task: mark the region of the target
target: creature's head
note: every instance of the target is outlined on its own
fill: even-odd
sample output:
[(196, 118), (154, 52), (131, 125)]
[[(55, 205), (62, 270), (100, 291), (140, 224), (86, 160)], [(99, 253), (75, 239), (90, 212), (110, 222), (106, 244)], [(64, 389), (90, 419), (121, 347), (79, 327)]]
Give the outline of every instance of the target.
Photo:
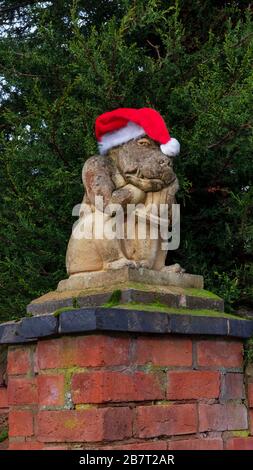
[(130, 183), (146, 192), (153, 191), (158, 191), (172, 183), (176, 178), (173, 169), (173, 159), (163, 154), (158, 143), (145, 135), (145, 136), (128, 141), (128, 142), (113, 148), (108, 152), (108, 156), (114, 160), (120, 172), (127, 183)]

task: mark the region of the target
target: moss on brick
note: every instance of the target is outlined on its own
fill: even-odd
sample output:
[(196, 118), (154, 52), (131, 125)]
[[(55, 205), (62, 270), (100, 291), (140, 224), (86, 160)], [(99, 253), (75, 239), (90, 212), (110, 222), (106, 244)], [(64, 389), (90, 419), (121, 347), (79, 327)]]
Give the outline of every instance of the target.
[(92, 408), (96, 408), (96, 406), (91, 404), (77, 404), (76, 406), (75, 404), (75, 409), (78, 411), (92, 409)]
[(4, 441), (8, 438), (8, 428), (4, 428), (0, 433), (0, 443)]
[(233, 431), (232, 434), (233, 437), (248, 437), (249, 435), (249, 431)]

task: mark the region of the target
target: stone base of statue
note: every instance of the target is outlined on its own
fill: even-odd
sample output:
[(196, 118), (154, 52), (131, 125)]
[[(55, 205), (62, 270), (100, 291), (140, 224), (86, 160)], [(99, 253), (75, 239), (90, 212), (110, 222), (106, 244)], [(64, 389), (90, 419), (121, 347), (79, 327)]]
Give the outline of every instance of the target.
[(174, 272), (169, 268), (164, 268), (160, 271), (153, 270), (145, 268), (135, 268), (126, 266), (120, 269), (94, 272), (89, 272), (71, 275), (68, 279), (60, 281), (58, 285), (57, 291), (60, 292), (71, 290), (82, 289), (95, 288), (103, 286), (111, 286), (117, 283), (125, 283), (131, 281), (148, 284), (166, 286), (189, 287), (202, 289), (204, 284), (203, 280), (203, 276), (188, 274), (184, 272)]
[(142, 268), (137, 269), (126, 267), (121, 269), (101, 272), (94, 272), (72, 275), (67, 279), (59, 282), (57, 290), (46, 294), (30, 303), (27, 308), (28, 313), (34, 315), (56, 313), (61, 309), (69, 309), (87, 307), (122, 305), (144, 307), (153, 310), (159, 308), (165, 311), (172, 309), (181, 309), (187, 313), (187, 309), (210, 309), (223, 312), (223, 300), (203, 289), (203, 276), (173, 272), (165, 268), (160, 272)]

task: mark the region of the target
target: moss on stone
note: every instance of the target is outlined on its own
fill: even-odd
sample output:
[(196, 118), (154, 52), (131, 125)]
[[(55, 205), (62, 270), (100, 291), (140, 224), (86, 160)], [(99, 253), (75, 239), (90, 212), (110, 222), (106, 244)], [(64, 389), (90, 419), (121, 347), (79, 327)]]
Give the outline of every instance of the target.
[(205, 298), (207, 298), (215, 300), (222, 300), (220, 297), (213, 293), (204, 289), (190, 288), (184, 288), (185, 292), (186, 295), (198, 297)]
[(79, 305), (78, 299), (77, 297), (73, 297), (72, 300), (73, 309), (74, 308), (80, 308), (80, 303)]
[(121, 299), (122, 293), (123, 292), (119, 289), (117, 289), (113, 291), (109, 299), (106, 303), (102, 304), (102, 307), (112, 307), (118, 305)]
[(237, 316), (214, 310), (208, 309), (190, 309), (185, 307), (179, 308), (170, 307), (157, 301), (152, 303), (146, 304), (144, 303), (130, 302), (126, 304), (119, 304), (113, 307), (128, 309), (132, 309), (145, 311), (158, 311), (166, 313), (177, 314), (182, 314), (200, 316), (214, 317), (223, 318), (231, 318), (240, 320), (245, 322), (245, 320)]
[(78, 310), (81, 307), (63, 307), (58, 309), (52, 314), (56, 317), (57, 317), (62, 313), (68, 311)]

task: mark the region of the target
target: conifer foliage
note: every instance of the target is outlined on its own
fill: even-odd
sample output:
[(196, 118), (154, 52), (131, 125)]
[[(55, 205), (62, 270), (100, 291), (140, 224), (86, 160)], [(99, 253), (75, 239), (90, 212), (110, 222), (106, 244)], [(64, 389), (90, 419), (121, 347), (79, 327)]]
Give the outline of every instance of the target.
[(83, 189), (80, 175), (84, 161), (97, 151), (93, 128), (95, 118), (103, 112), (120, 107), (154, 107), (163, 115), (173, 135), (181, 142), (181, 154), (175, 164), (181, 187), (178, 197), (182, 215), (181, 245), (178, 251), (169, 253), (168, 263), (179, 262), (188, 272), (203, 274), (208, 288), (223, 296), (229, 309), (243, 305), (252, 306), (253, 257), (252, 118), (253, 73), (252, 69), (253, 47), (252, 7), (248, 1), (233, 2), (206, 0), (84, 0), (26, 1), (0, 0), (0, 133), (0, 288), (0, 321), (23, 316), (26, 304), (34, 298), (56, 287), (58, 281), (65, 277), (65, 252), (74, 219), (71, 214), (73, 206), (82, 200)]

